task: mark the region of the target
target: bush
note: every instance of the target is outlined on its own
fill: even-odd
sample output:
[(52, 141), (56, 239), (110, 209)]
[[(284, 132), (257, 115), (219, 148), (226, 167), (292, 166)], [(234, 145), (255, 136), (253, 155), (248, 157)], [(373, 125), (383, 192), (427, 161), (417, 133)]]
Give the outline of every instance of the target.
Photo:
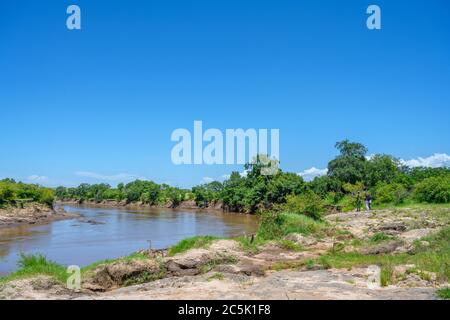
[[(355, 209), (357, 205), (357, 200), (356, 196), (348, 195), (343, 196), (338, 203), (338, 206), (340, 206), (342, 211), (345, 212), (351, 211)], [(364, 196), (361, 196), (361, 200), (362, 198)]]
[(424, 180), (416, 185), (414, 192), (414, 196), (418, 201), (432, 203), (446, 203), (450, 202), (450, 174), (445, 176), (431, 177)]
[(1, 184), (0, 185), (0, 206), (6, 205), (7, 204), (14, 200), (15, 196), (15, 194), (14, 190), (10, 185), (3, 183)]
[(271, 212), (263, 214), (261, 224), (257, 234), (257, 238), (265, 240), (269, 240), (280, 239), (291, 233), (298, 233), (307, 235), (310, 234), (317, 234), (324, 230), (325, 224), (306, 216), (293, 213), (282, 213)]
[(286, 203), (281, 206), (282, 209), (287, 212), (305, 215), (311, 217), (315, 219), (321, 219), (322, 214), (325, 210), (323, 201), (318, 195), (311, 191), (308, 191), (303, 194), (299, 195), (290, 195), (286, 197)]
[(404, 186), (398, 183), (392, 183), (390, 184), (382, 183), (378, 184), (375, 190), (375, 201), (380, 204), (387, 203), (401, 204), (406, 198), (408, 194)]
[(54, 190), (49, 188), (45, 188), (38, 185), (33, 184), (17, 183), (11, 179), (0, 180), (0, 206), (12, 205), (16, 205), (20, 202), (30, 202), (32, 201), (44, 204), (51, 205), (54, 199)]
[(40, 190), (38, 199), (36, 199), (38, 202), (49, 205), (53, 205), (52, 204), (54, 200), (54, 192), (52, 189), (44, 188), (40, 189)]

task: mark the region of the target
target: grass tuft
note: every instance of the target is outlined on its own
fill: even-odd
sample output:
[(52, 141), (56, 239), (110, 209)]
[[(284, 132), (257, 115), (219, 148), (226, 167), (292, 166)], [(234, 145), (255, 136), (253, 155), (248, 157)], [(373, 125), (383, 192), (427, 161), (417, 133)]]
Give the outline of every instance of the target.
[(45, 275), (50, 276), (62, 283), (66, 282), (69, 275), (66, 271), (66, 267), (49, 260), (44, 256), (40, 254), (28, 254), (21, 253), (20, 258), (18, 262), (18, 270), (4, 277), (0, 277), (0, 283), (5, 283), (10, 281), (15, 280), (32, 277), (38, 275)]
[(391, 240), (395, 237), (386, 234), (382, 232), (381, 232), (374, 234), (369, 240), (369, 242), (374, 243), (379, 243), (385, 241)]
[(196, 248), (204, 248), (211, 244), (212, 241), (220, 239), (221, 238), (210, 236), (197, 236), (193, 237), (182, 240), (175, 245), (170, 248), (168, 252), (169, 256), (172, 256), (179, 253), (185, 252), (191, 249)]
[(438, 297), (445, 300), (450, 300), (450, 288), (444, 288), (437, 290), (437, 292), (436, 292)]
[(208, 278), (207, 280), (209, 281), (218, 280), (223, 280), (224, 278), (224, 277), (223, 273), (218, 272)]

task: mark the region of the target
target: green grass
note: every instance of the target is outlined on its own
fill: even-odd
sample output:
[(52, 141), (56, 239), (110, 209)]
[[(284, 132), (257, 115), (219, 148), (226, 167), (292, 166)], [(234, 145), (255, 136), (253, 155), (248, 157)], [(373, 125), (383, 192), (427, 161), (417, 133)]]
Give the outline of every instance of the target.
[(278, 244), (281, 248), (292, 251), (302, 251), (304, 248), (296, 243), (292, 241), (283, 239), (277, 241)]
[(391, 265), (387, 264), (387, 265), (382, 266), (380, 274), (380, 278), (381, 286), (385, 287), (392, 283), (393, 273), (393, 268)]
[(394, 265), (410, 264), (414, 264), (417, 270), (427, 271), (436, 273), (439, 281), (448, 281), (450, 278), (450, 227), (447, 227), (435, 234), (422, 239), (429, 242), (429, 246), (425, 247), (417, 246), (413, 254), (379, 255), (364, 255), (360, 253), (354, 252), (347, 253), (343, 252), (331, 252), (319, 258), (318, 262), (326, 268), (350, 268), (359, 266), (378, 265), (382, 268), (382, 277), (384, 277), (386, 284), (389, 283), (390, 275), (390, 270)]
[(172, 256), (179, 253), (185, 252), (191, 249), (196, 248), (204, 248), (211, 244), (212, 241), (220, 239), (221, 238), (210, 236), (196, 236), (194, 237), (193, 237), (182, 240), (175, 245), (171, 247), (170, 248), (168, 252), (169, 256)]
[(223, 273), (218, 272), (208, 278), (207, 280), (209, 281), (218, 280), (223, 280), (224, 278), (224, 277)]
[(291, 233), (298, 233), (306, 235), (323, 233), (327, 227), (326, 223), (306, 216), (293, 213), (269, 213), (264, 215), (259, 229), (257, 235), (258, 238), (269, 240), (280, 239)]
[(410, 199), (405, 199), (405, 201), (404, 202), (399, 204), (392, 203), (376, 204), (376, 203), (371, 207), (375, 210), (392, 209), (397, 208), (401, 209), (403, 208), (420, 209), (439, 209), (444, 208), (449, 209), (450, 205), (449, 203), (432, 203), (418, 202), (414, 200)]
[(369, 240), (369, 242), (374, 243), (378, 243), (389, 240), (391, 240), (395, 237), (386, 234), (382, 232), (381, 232), (374, 234)]
[[(39, 275), (45, 275), (50, 276), (61, 283), (65, 283), (70, 275), (67, 272), (67, 267), (56, 263), (47, 259), (43, 254), (31, 254), (29, 255), (21, 253), (18, 263), (18, 269), (14, 272), (6, 276), (0, 278), (0, 284), (10, 282), (10, 281), (28, 278)], [(130, 261), (138, 259), (148, 259), (147, 255), (139, 253), (134, 253), (128, 256), (116, 259), (111, 259), (99, 261), (85, 267), (81, 268), (81, 273), (84, 274), (94, 269), (100, 265), (111, 264), (122, 261)], [(148, 278), (153, 278), (155, 275), (148, 274)], [(145, 275), (140, 275), (140, 277), (145, 277)], [(135, 280), (139, 282), (139, 279)]]
[(330, 228), (325, 222), (313, 219), (304, 215), (292, 213), (284, 213), (270, 212), (262, 215), (261, 224), (252, 242), (250, 237), (239, 237), (234, 239), (242, 245), (243, 250), (251, 254), (255, 254), (259, 252), (259, 247), (272, 240), (276, 240), (279, 245), (286, 249), (290, 250), (299, 251), (303, 249), (302, 247), (291, 241), (285, 240), (282, 238), (291, 233), (297, 233), (307, 235), (313, 235), (319, 237), (323, 236)]
[(240, 243), (243, 250), (248, 253), (251, 254), (256, 254), (260, 252), (259, 246), (260, 246), (268, 242), (267, 240), (262, 239), (259, 237), (255, 237), (252, 242), (250, 237), (242, 236), (244, 237), (240, 237), (233, 239)]
[(446, 300), (450, 300), (450, 288), (444, 288), (437, 290), (437, 292), (436, 293), (439, 298)]
[(38, 275), (45, 275), (50, 276), (54, 278), (61, 283), (65, 283), (69, 275), (66, 271), (66, 267), (49, 260), (44, 256), (40, 254), (28, 255), (21, 253), (20, 258), (18, 262), (18, 270), (4, 277), (0, 277), (0, 284), (15, 280), (32, 277)]

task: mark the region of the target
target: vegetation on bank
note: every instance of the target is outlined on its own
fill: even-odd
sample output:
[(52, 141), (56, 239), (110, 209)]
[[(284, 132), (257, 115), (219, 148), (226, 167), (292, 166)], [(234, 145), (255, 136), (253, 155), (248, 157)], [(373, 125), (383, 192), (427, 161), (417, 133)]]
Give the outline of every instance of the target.
[(53, 204), (54, 198), (54, 189), (42, 187), (34, 184), (26, 184), (21, 182), (17, 182), (12, 179), (4, 179), (0, 181), (0, 209), (9, 206), (18, 206), (28, 202), (34, 202), (49, 205)]
[[(21, 253), (17, 265), (18, 269), (10, 274), (0, 278), (0, 285), (12, 281), (40, 275), (50, 276), (62, 284), (65, 284), (70, 275), (67, 271), (67, 267), (50, 260), (41, 254), (29, 254)], [(132, 253), (130, 255), (116, 259), (110, 259), (98, 261), (80, 269), (82, 276), (91, 271), (100, 265), (111, 264), (119, 262), (124, 262), (136, 260), (143, 260), (148, 259), (147, 255), (140, 253)]]
[[(414, 251), (411, 253), (375, 255), (367, 255), (356, 252), (344, 252), (337, 250), (332, 250), (328, 253), (320, 257), (316, 262), (323, 267), (328, 268), (349, 268), (361, 266), (376, 265), (381, 266), (381, 282), (384, 286), (392, 284), (392, 271), (394, 266), (399, 265), (413, 264), (417, 270), (411, 270), (408, 272), (416, 272), (421, 273), (418, 270), (432, 272), (437, 274), (439, 281), (448, 282), (450, 278), (450, 227), (445, 227), (437, 233), (421, 239), (428, 242), (428, 246), (423, 246), (419, 241), (414, 244)], [(418, 276), (427, 277), (423, 273)]]
[(40, 254), (31, 254), (29, 255), (22, 253), (19, 260), (17, 264), (18, 268), (16, 271), (6, 276), (0, 278), (0, 284), (19, 279), (31, 277), (39, 275), (45, 275), (53, 277), (56, 280), (62, 283), (65, 283), (69, 275), (66, 271), (68, 269), (64, 266), (49, 260), (44, 256)]
[(438, 290), (437, 291), (437, 296), (442, 299), (446, 300), (450, 300), (450, 288), (443, 288)]
[(136, 202), (151, 205), (158, 205), (170, 203), (175, 207), (185, 200), (194, 200), (199, 207), (205, 207), (220, 202), (226, 210), (238, 212), (252, 213), (268, 211), (287, 212), (303, 214), (319, 220), (323, 213), (333, 207), (343, 211), (355, 210), (359, 198), (360, 207), (364, 207), (364, 197), (366, 193), (370, 194), (374, 208), (401, 206), (412, 206), (418, 203), (440, 204), (450, 202), (450, 168), (426, 168), (420, 167), (410, 168), (404, 165), (397, 159), (389, 155), (379, 154), (367, 157), (367, 149), (364, 145), (346, 140), (336, 143), (339, 154), (328, 163), (328, 173), (306, 183), (299, 174), (284, 172), (279, 169), (275, 175), (263, 175), (262, 170), (274, 163), (264, 161), (258, 156), (255, 162), (246, 164), (244, 173), (232, 172), (229, 178), (223, 182), (216, 181), (196, 186), (191, 189), (182, 189), (149, 181), (137, 180), (126, 184), (120, 183), (115, 189), (107, 184), (82, 184), (75, 188), (60, 187), (53, 189), (6, 179), (0, 181), (0, 207), (31, 202), (51, 204), (54, 199), (76, 200), (81, 202), (89, 200), (96, 201), (109, 200), (127, 203)]
[(419, 203), (430, 203), (437, 204), (450, 202), (450, 168), (440, 168), (408, 167), (392, 156), (383, 154), (367, 156), (368, 150), (364, 145), (346, 140), (336, 143), (339, 154), (328, 163), (328, 174), (307, 182), (298, 174), (279, 171), (273, 175), (263, 175), (261, 170), (270, 165), (259, 157), (252, 163), (246, 164), (244, 173), (232, 172), (229, 178), (223, 182), (215, 181), (197, 186), (189, 190), (176, 188), (150, 181), (142, 181), (138, 180), (112, 188), (106, 184), (82, 184), (76, 188), (58, 187), (55, 192), (57, 199), (73, 199), (81, 201), (92, 200), (97, 201), (108, 200), (123, 201), (127, 203), (138, 201), (150, 205), (172, 203), (173, 207), (185, 200), (194, 200), (200, 208), (219, 202), (223, 203), (224, 208), (230, 211), (252, 213), (268, 211), (288, 212), (302, 214), (319, 219), (324, 212), (332, 207), (345, 211), (355, 210), (359, 198), (360, 206), (364, 207), (364, 197), (366, 193), (370, 194), (374, 208), (411, 205)]
[(213, 242), (215, 240), (219, 239), (218, 237), (210, 236), (196, 236), (188, 238), (182, 240), (175, 245), (169, 248), (168, 255), (172, 256), (179, 253), (185, 252), (191, 249), (198, 248), (202, 248), (207, 246)]

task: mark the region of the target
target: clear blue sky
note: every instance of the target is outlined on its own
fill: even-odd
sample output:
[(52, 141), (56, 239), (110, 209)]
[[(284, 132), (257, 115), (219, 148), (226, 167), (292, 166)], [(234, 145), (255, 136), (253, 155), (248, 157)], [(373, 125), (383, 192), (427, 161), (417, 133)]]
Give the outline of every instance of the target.
[[(130, 174), (180, 186), (196, 185), (205, 177), (216, 178), (240, 167), (232, 166), (174, 166), (170, 159), (172, 131), (177, 128), (192, 128), (194, 120), (202, 120), (205, 128), (279, 128), (281, 166), (284, 170), (298, 172), (311, 167), (324, 168), (336, 152), (333, 147), (336, 141), (346, 138), (364, 143), (371, 153), (388, 153), (404, 159), (429, 156), (435, 153), (450, 153), (450, 2), (446, 0), (418, 1), (316, 1), (234, 1), (90, 1), (86, 0), (30, 1), (0, 1), (0, 176), (26, 180), (35, 174), (35, 180), (50, 185), (60, 184), (73, 185), (83, 181), (116, 183), (116, 174)], [(382, 31), (371, 31), (366, 28), (366, 9), (369, 4), (378, 4), (382, 10)], [(82, 11), (82, 31), (69, 31), (66, 27), (66, 7), (71, 4), (78, 4)], [(94, 173), (111, 181), (85, 177), (78, 172)]]

